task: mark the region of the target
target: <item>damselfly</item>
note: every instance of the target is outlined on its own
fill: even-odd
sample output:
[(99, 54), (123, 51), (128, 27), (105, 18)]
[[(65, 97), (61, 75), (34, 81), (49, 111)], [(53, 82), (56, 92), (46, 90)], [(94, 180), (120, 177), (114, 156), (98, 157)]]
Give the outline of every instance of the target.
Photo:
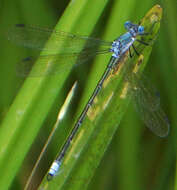
[[(109, 62), (104, 72), (95, 89), (74, 126), (68, 138), (62, 148), (58, 156), (52, 165), (48, 173), (48, 180), (52, 179), (52, 177), (56, 175), (60, 168), (63, 159), (71, 143), (82, 123), (89, 109), (92, 105), (95, 98), (102, 88), (103, 83), (113, 69), (116, 65), (121, 57), (129, 50), (130, 56), (132, 56), (130, 49), (132, 47), (137, 55), (138, 53), (134, 45), (135, 40), (136, 41), (144, 45), (150, 45), (137, 37), (139, 36), (148, 35), (145, 31), (143, 26), (131, 23), (130, 21), (127, 21), (124, 26), (127, 31), (126, 33), (122, 35), (112, 42), (108, 42), (98, 39), (70, 34), (64, 32), (45, 29), (33, 26), (26, 26), (22, 24), (16, 25), (9, 33), (9, 39), (14, 42), (29, 48), (34, 48), (45, 51), (45, 50), (50, 54), (46, 55), (40, 55), (40, 64), (36, 65), (34, 70), (29, 74), (31, 66), (34, 61), (32, 57), (24, 59), (18, 67), (18, 71), (20, 75), (39, 76), (56, 74), (59, 72), (69, 64), (71, 64), (75, 61), (77, 61), (77, 65), (81, 63), (85, 62), (90, 58), (98, 54), (111, 52), (112, 54)], [(167, 135), (169, 130), (169, 124), (164, 113), (161, 109), (158, 109), (158, 105), (159, 106), (157, 98), (147, 98), (143, 96), (147, 96), (143, 89), (145, 89), (141, 82), (138, 82), (139, 86), (139, 93), (135, 96), (137, 99), (137, 109), (141, 112), (142, 118), (147, 127), (151, 129), (156, 135), (163, 137)], [(55, 40), (51, 47), (44, 46), (46, 42), (52, 34), (55, 36)], [(60, 53), (56, 54), (56, 51), (62, 42), (62, 45)], [(153, 115), (154, 109), (156, 114)], [(76, 60), (76, 56), (78, 59)], [(43, 65), (47, 65), (46, 67)]]

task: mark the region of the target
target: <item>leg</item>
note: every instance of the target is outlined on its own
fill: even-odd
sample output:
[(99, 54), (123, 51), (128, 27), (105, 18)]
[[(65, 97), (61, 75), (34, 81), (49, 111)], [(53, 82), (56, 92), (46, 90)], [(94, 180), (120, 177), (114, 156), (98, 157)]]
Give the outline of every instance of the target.
[(146, 46), (150, 45), (149, 44), (141, 40), (137, 39), (136, 40), (136, 41)]
[(132, 58), (131, 49), (129, 47), (129, 52), (130, 58)]
[(140, 55), (133, 44), (132, 45), (132, 46), (135, 52), (138, 56)]

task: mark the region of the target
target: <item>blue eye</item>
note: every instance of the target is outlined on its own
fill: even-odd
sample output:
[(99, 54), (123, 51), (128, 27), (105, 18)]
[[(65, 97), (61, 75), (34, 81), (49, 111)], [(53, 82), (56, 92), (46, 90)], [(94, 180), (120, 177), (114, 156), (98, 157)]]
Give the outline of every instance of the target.
[(129, 30), (129, 29), (132, 25), (133, 24), (129, 21), (126, 21), (124, 25), (125, 29)]
[(143, 26), (139, 26), (138, 28), (138, 32), (139, 34), (143, 34), (144, 32), (144, 27)]

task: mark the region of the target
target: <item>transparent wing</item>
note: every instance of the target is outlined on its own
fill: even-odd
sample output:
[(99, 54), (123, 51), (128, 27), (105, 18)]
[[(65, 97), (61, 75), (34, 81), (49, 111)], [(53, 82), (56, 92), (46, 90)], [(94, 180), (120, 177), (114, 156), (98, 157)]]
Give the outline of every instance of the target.
[[(107, 53), (110, 51), (108, 50), (101, 50), (103, 51), (97, 50), (99, 51), (89, 52), (83, 52), (79, 54), (75, 53), (71, 54), (60, 54), (39, 56), (37, 63), (36, 60), (38, 58), (32, 57), (27, 57), (17, 64), (17, 73), (18, 75), (23, 77), (27, 76), (34, 77), (47, 76), (54, 75), (71, 68), (72, 65), (77, 66), (82, 63), (86, 62), (98, 54), (103, 53)], [(32, 68), (35, 62), (36, 62), (34, 69), (32, 70)]]
[(168, 135), (170, 126), (168, 119), (166, 115), (160, 106), (160, 99), (156, 92), (154, 87), (150, 86), (149, 81), (145, 80), (148, 78), (141, 76), (141, 78), (135, 74), (133, 74), (130, 78), (132, 93), (136, 110), (139, 113), (142, 120), (149, 129), (157, 135), (161, 137), (164, 137)]
[(134, 86), (134, 97), (135, 97), (137, 102), (147, 109), (149, 109), (149, 111), (154, 111), (158, 109), (160, 105), (160, 96), (156, 89), (155, 88), (150, 82), (146, 76), (142, 74), (140, 75), (142, 76), (137, 76), (137, 74), (133, 74), (132, 78), (131, 79), (132, 86)]
[[(27, 26), (23, 24), (18, 24), (9, 29), (7, 36), (8, 35), (9, 40), (19, 45), (30, 48), (34, 48), (36, 49), (45, 51), (46, 49), (49, 54), (55, 54), (58, 49), (59, 45), (63, 44), (62, 45), (62, 51), (65, 53), (77, 53), (83, 49), (83, 44), (85, 50), (89, 50), (94, 49), (99, 46), (103, 46), (110, 47), (112, 42), (108, 42), (98, 39), (82, 36), (72, 34), (61, 31), (57, 31), (53, 29), (43, 28), (36, 26)], [(44, 47), (44, 46), (47, 41), (51, 36), (54, 40), (51, 47)]]

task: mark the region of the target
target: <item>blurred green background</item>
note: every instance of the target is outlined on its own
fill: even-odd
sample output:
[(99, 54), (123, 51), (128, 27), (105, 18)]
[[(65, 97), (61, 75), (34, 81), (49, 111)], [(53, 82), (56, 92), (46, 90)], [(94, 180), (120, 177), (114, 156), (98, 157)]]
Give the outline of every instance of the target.
[[(131, 105), (122, 122), (112, 142), (89, 185), (88, 189), (98, 189), (143, 190), (177, 190), (176, 162), (177, 138), (177, 118), (176, 114), (177, 110), (177, 56), (176, 52), (177, 36), (177, 26), (176, 22), (177, 14), (177, 4), (175, 0), (166, 1), (162, 0), (157, 2), (151, 0), (140, 1), (136, 0), (132, 1), (114, 0), (109, 0), (98, 21), (93, 32), (92, 36), (102, 38), (106, 29), (106, 25), (112, 12), (117, 16), (117, 25), (112, 28), (123, 27), (125, 20), (131, 20), (137, 22), (142, 18), (151, 7), (157, 3), (161, 5), (163, 9), (163, 17), (160, 32), (155, 44), (147, 67), (145, 72), (148, 78), (160, 93), (161, 101), (161, 105), (168, 116), (171, 126), (170, 135), (166, 138), (159, 138), (146, 129)], [(49, 27), (53, 28), (62, 15), (69, 2), (68, 0), (58, 1), (54, 0), (46, 1), (39, 0), (34, 2), (27, 0), (20, 1), (0, 0), (0, 50), (0, 93), (0, 122), (2, 122), (14, 100), (22, 84), (24, 79), (17, 76), (15, 72), (16, 63), (22, 58), (29, 55), (34, 52), (16, 46), (8, 41), (5, 34), (9, 27), (17, 23), (23, 23)], [(27, 179), (43, 145), (44, 145), (52, 124), (55, 120), (59, 105), (54, 107), (40, 132), (32, 146), (20, 170), (14, 180), (11, 189), (23, 189)], [(79, 88), (70, 108), (67, 120), (71, 120), (80, 99), (80, 95), (87, 80), (87, 75), (81, 76), (82, 72), (74, 72), (66, 83), (62, 94), (58, 97), (61, 101), (66, 95), (74, 80), (80, 78)], [(55, 156), (51, 149), (49, 156), (45, 158), (40, 170), (39, 177), (44, 173), (49, 166), (48, 160), (52, 160)], [(114, 5), (119, 3), (120, 9), (115, 10)], [(41, 177), (35, 179), (34, 183), (38, 184)], [(105, 39), (109, 41), (114, 39)]]

